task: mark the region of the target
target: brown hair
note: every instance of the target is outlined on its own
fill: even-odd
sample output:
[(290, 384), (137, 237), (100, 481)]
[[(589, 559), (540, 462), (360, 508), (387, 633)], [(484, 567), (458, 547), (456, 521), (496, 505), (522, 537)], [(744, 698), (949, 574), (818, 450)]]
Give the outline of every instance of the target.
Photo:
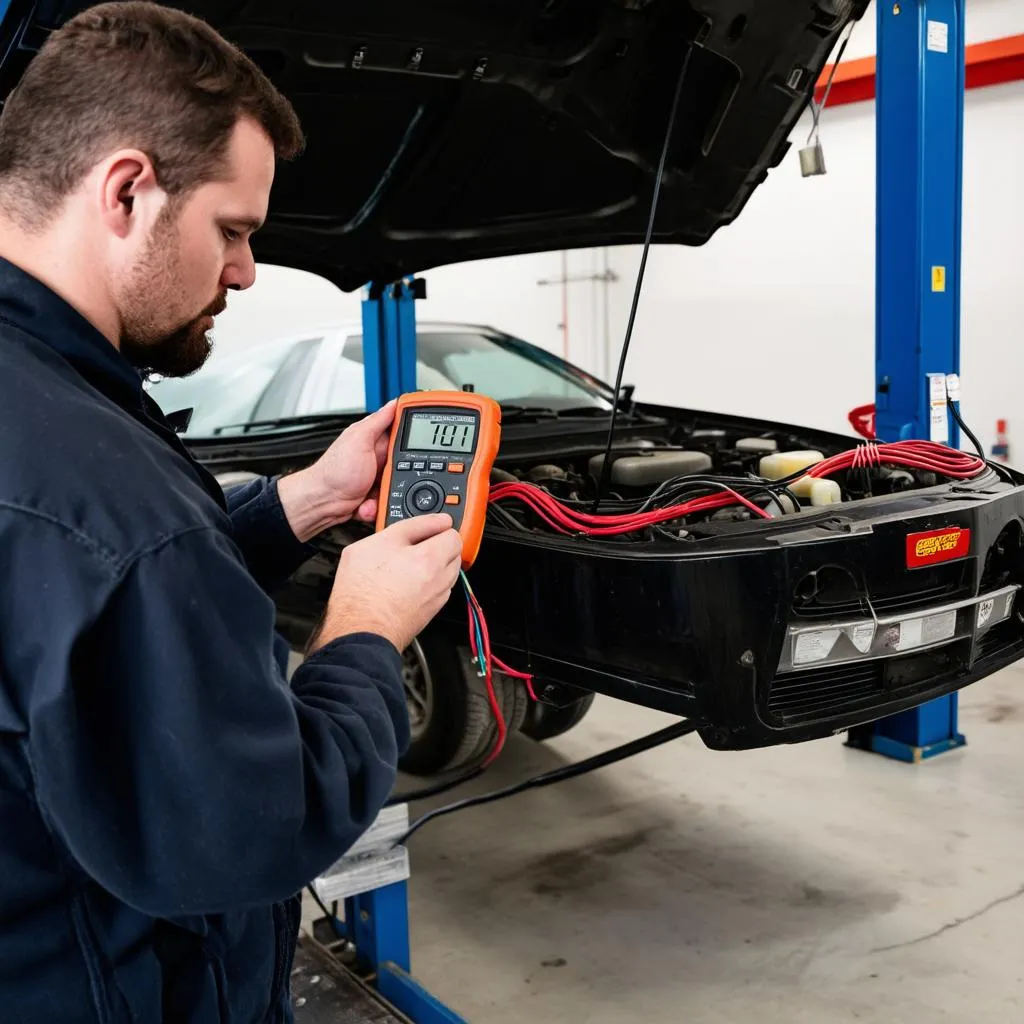
[(46, 221), (103, 156), (120, 147), (139, 148), (152, 159), (160, 186), (172, 197), (181, 196), (223, 172), (228, 144), (237, 121), (247, 115), (263, 127), (280, 159), (293, 159), (303, 148), (302, 132), (295, 111), (255, 63), (205, 22), (180, 11), (145, 2), (111, 2), (87, 9), (52, 33), (6, 101), (0, 120), (0, 199), (8, 214), (30, 228)]

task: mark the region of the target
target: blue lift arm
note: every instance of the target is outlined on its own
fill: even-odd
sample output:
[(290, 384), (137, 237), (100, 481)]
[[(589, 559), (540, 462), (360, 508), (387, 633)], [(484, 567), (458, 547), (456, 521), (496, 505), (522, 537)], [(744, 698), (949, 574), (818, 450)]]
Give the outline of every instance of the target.
[[(948, 414), (943, 385), (941, 403), (932, 405), (929, 385), (934, 375), (960, 374), (960, 286), (965, 49), (964, 30), (965, 0), (877, 0), (878, 44), (876, 130), (876, 431), (882, 440), (930, 438), (959, 446), (958, 430)], [(957, 694), (850, 732), (849, 744), (905, 761), (916, 762), (966, 743), (957, 726)]]
[(399, 395), (416, 390), (416, 327), (415, 300), (426, 297), (426, 280), (421, 278), (409, 277), (396, 282), (383, 285), (372, 283), (366, 287), (362, 304), (363, 350), (366, 411), (372, 412)]

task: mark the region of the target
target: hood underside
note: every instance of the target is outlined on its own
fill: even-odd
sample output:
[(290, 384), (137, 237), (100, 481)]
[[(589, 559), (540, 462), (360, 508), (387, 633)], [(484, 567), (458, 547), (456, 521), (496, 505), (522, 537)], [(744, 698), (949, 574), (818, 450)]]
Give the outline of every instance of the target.
[[(676, 83), (687, 51), (690, 56), (671, 144), (653, 238), (655, 242), (700, 245), (737, 216), (751, 194), (786, 153), (791, 129), (805, 107), (840, 31), (863, 13), (867, 0), (351, 0), (344, 3), (198, 0), (178, 6), (204, 18), (252, 57), (295, 105), (308, 140), (304, 155), (278, 171), (268, 222), (252, 243), (257, 260), (316, 272), (346, 290), (461, 261), (557, 249), (639, 243), (644, 239), (656, 171)], [(85, 6), (80, 0), (12, 1), (0, 27), (0, 94), (5, 97), (46, 34)]]

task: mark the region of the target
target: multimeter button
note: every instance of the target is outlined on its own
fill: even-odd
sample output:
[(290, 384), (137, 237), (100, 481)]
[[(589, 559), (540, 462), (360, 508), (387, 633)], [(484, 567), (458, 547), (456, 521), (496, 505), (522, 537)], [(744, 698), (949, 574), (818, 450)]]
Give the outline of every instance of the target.
[(465, 468), (463, 463), (456, 463), (454, 462), (449, 464), (447, 468), (449, 473), (463, 473)]
[(396, 464), (396, 469), (399, 471), (407, 471), (412, 469), (412, 464), (408, 461), (401, 461)]
[(445, 463), (441, 462), (431, 462), (429, 465), (429, 469), (432, 471), (443, 471), (445, 468)]
[(426, 467), (426, 463), (421, 461), (413, 463), (413, 470), (424, 470)]
[(432, 512), (441, 506), (443, 499), (443, 492), (434, 484), (422, 483), (415, 486), (411, 491), (408, 498), (409, 505), (415, 512), (423, 514)]
[(460, 496), (456, 494), (450, 494), (445, 497), (445, 505), (458, 505), (460, 502)]

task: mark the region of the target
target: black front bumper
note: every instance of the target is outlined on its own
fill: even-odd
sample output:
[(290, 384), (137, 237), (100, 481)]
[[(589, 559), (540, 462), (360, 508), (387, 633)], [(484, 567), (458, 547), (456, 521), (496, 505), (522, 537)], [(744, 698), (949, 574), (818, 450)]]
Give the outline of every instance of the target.
[[(968, 685), (1024, 656), (1024, 625), (1018, 601), (1010, 618), (977, 637), (970, 635), (936, 646), (874, 660), (779, 671), (788, 628), (846, 618), (899, 616), (959, 605), (1003, 587), (1024, 583), (1021, 554), (1024, 520), (1024, 488), (992, 485), (992, 490), (947, 488), (843, 506), (833, 515), (801, 516), (654, 553), (629, 546), (491, 533), (470, 576), (488, 617), (496, 653), (510, 664), (533, 672), (555, 700), (569, 698), (578, 687), (698, 720), (705, 744), (716, 749), (741, 749), (820, 738), (904, 710)], [(907, 568), (907, 534), (946, 529), (969, 529), (971, 542), (965, 557), (914, 569)], [(806, 580), (814, 573), (845, 575), (854, 581), (847, 594), (814, 595)], [(456, 638), (465, 635), (464, 603), (453, 600), (441, 618)]]

